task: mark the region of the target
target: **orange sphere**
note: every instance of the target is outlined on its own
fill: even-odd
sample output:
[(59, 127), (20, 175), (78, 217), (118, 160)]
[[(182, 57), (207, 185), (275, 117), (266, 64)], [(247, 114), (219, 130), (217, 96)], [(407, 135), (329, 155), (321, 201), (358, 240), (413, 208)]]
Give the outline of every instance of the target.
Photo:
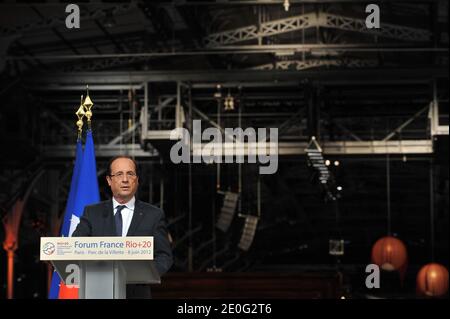
[(435, 297), (442, 296), (446, 294), (448, 290), (449, 280), (449, 273), (446, 267), (440, 264), (434, 263), (429, 263), (421, 268), (417, 276), (417, 293), (422, 296)]
[(388, 236), (380, 239), (375, 243), (372, 249), (371, 255), (372, 263), (376, 264), (382, 269), (388, 271), (399, 271), (403, 272), (406, 270), (407, 260), (407, 252), (406, 247), (402, 241), (394, 237)]

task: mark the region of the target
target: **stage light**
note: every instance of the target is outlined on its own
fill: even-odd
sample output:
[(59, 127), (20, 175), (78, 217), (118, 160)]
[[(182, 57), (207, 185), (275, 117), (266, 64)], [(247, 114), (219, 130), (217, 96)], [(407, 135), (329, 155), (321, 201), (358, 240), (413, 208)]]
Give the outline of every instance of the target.
[(338, 191), (342, 191), (342, 187), (340, 186), (338, 186), (337, 189)]
[(402, 241), (394, 237), (390, 236), (386, 236), (378, 240), (377, 241), (372, 248), (371, 257), (372, 263), (376, 264), (384, 270), (391, 271), (398, 270), (402, 272), (406, 271), (408, 256), (406, 246)]
[(228, 94), (224, 100), (224, 110), (226, 111), (230, 111), (234, 110), (234, 99), (229, 92)]
[(306, 154), (311, 161), (312, 164), (317, 164), (321, 163), (325, 164), (322, 153), (322, 150), (320, 146), (317, 142), (314, 136), (313, 135), (310, 142), (305, 150)]
[(344, 240), (342, 239), (329, 239), (329, 254), (335, 256), (343, 256), (344, 254)]
[[(308, 165), (317, 173), (318, 177), (324, 196), (325, 201), (331, 200), (335, 201), (337, 198), (335, 194), (336, 187), (334, 184), (334, 180), (328, 166), (332, 164), (330, 160), (324, 160), (322, 150), (320, 146), (316, 140), (314, 136), (313, 136), (305, 151), (308, 161)], [(339, 161), (334, 161), (334, 165), (339, 165)]]
[(219, 84), (217, 85), (216, 86), (216, 90), (217, 90), (214, 94), (214, 98), (220, 99), (222, 96), (221, 89), (221, 85)]
[(434, 297), (438, 297), (446, 295), (448, 291), (449, 281), (449, 275), (448, 271), (446, 267), (440, 264), (435, 263), (431, 263), (422, 267), (419, 272), (417, 276), (416, 283), (416, 291), (419, 296)]

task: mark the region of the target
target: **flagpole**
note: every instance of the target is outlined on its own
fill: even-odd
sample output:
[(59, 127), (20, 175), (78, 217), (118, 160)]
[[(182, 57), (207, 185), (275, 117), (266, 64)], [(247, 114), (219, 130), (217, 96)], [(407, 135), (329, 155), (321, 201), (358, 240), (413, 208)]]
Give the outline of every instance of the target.
[(91, 109), (93, 105), (93, 103), (89, 95), (89, 89), (87, 84), (86, 88), (87, 92), (86, 93), (86, 97), (83, 103), (82, 103), (86, 111), (85, 110), (85, 114), (87, 119), (88, 128), (88, 132), (92, 130), (91, 125), (91, 121), (92, 113)]
[(83, 118), (86, 114), (84, 110), (83, 101), (83, 95), (81, 95), (81, 99), (79, 108), (78, 109), (75, 113), (78, 119), (76, 123), (78, 130), (77, 141), (81, 140), (82, 135), (83, 119)]
[[(84, 124), (83, 120), (85, 113), (83, 103), (83, 95), (81, 95), (80, 104), (75, 114), (77, 118), (75, 123), (77, 127), (77, 137), (75, 155), (75, 160), (73, 169), (72, 180), (70, 186), (65, 212), (62, 223), (59, 234), (63, 237), (68, 237), (75, 198), (81, 164), (83, 156), (82, 143), (82, 129)], [(50, 267), (49, 275), (48, 298), (51, 299), (65, 299), (65, 288), (58, 274)]]

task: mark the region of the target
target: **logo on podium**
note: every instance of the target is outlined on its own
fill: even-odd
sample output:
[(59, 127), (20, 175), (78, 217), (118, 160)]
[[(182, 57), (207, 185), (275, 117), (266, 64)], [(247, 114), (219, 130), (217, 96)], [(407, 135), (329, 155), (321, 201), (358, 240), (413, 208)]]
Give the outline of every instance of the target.
[(53, 243), (49, 242), (48, 242), (44, 244), (43, 249), (43, 253), (47, 255), (52, 255), (55, 251), (55, 245)]

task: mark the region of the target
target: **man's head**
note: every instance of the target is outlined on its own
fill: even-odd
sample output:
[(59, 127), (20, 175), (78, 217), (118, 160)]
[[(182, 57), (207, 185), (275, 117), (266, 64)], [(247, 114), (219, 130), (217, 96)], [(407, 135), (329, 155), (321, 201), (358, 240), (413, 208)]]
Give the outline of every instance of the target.
[(129, 201), (135, 194), (137, 190), (138, 184), (138, 175), (136, 162), (130, 157), (126, 156), (116, 156), (111, 159), (109, 163), (108, 174), (106, 177), (109, 186), (115, 199), (120, 203), (125, 203)]

